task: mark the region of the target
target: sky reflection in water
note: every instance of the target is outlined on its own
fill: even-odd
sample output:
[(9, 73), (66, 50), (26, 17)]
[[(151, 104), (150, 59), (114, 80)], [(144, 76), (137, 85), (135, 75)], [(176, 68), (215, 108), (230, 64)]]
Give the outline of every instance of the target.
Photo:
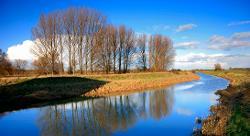
[(145, 135), (190, 135), (194, 126), (195, 116), (203, 117), (209, 115), (209, 106), (215, 103), (217, 98), (214, 94), (214, 91), (225, 88), (228, 84), (228, 81), (220, 78), (199, 73), (201, 80), (182, 84), (155, 91), (150, 90), (145, 92), (137, 93), (126, 96), (119, 96), (102, 98), (82, 101), (38, 108), (28, 109), (10, 113), (0, 116), (0, 135), (8, 136), (11, 135), (44, 135), (48, 136), (63, 135)]

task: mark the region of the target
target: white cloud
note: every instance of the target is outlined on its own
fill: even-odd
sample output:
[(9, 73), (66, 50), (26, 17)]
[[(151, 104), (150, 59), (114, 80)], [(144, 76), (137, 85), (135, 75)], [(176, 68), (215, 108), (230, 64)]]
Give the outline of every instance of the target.
[(186, 69), (212, 69), (214, 68), (214, 64), (219, 63), (221, 64), (223, 68), (236, 67), (250, 67), (250, 63), (249, 62), (250, 58), (250, 54), (246, 55), (236, 55), (218, 54), (214, 54), (196, 53), (188, 53), (190, 54), (182, 55), (177, 55), (175, 59), (175, 63), (174, 66), (175, 68)]
[(178, 49), (185, 49), (192, 48), (190, 49), (197, 48), (197, 45), (201, 43), (197, 41), (190, 41), (188, 42), (181, 42), (174, 45), (175, 48)]
[(7, 51), (8, 58), (13, 61), (13, 60), (17, 59), (21, 59), (29, 61), (31, 61), (35, 59), (35, 56), (31, 53), (31, 49), (34, 45), (34, 42), (30, 40), (26, 40), (24, 41), (20, 44), (10, 46)]
[(235, 39), (250, 39), (250, 32), (239, 32), (241, 33), (237, 33), (233, 34), (232, 38)]
[(210, 49), (225, 50), (229, 50), (233, 48), (244, 47), (250, 47), (250, 32), (242, 32), (238, 33), (234, 33), (231, 37), (227, 38), (223, 36), (218, 35), (214, 35), (210, 38), (209, 43), (210, 44), (209, 47)]
[(180, 32), (190, 30), (198, 26), (195, 24), (187, 24), (183, 25), (178, 26), (177, 30), (176, 28), (176, 32)]
[(250, 20), (244, 20), (246, 21), (233, 22), (229, 23), (228, 26), (234, 26), (239, 25), (250, 24)]
[(176, 108), (176, 112), (181, 115), (190, 116), (194, 114), (193, 111), (189, 110), (191, 109), (180, 108)]

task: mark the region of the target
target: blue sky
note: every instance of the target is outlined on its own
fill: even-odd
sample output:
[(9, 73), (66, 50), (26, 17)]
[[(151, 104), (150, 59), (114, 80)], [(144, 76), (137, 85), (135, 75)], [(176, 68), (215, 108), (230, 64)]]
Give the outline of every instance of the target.
[[(200, 65), (205, 65), (208, 67), (213, 63), (221, 61), (225, 62), (225, 67), (236, 67), (236, 62), (231, 61), (241, 58), (241, 67), (250, 67), (246, 62), (250, 57), (250, 7), (249, 9), (250, 1), (248, 0), (206, 0), (168, 0), (154, 0), (148, 1), (144, 0), (95, 0), (21, 0), (12, 1), (14, 0), (2, 0), (0, 3), (0, 13), (1, 17), (0, 24), (0, 48), (7, 52), (10, 47), (20, 46), (23, 45), (25, 40), (32, 40), (31, 28), (35, 26), (41, 13), (45, 13), (70, 7), (86, 7), (95, 9), (101, 12), (108, 17), (108, 21), (116, 25), (120, 25), (123, 24), (134, 29), (138, 33), (145, 32), (143, 33), (153, 34), (158, 33), (166, 35), (173, 39), (174, 45), (176, 47), (177, 61), (177, 68), (182, 68), (187, 69), (196, 68)], [(13, 51), (8, 51), (11, 53), (18, 54)], [(187, 64), (185, 66), (181, 65), (185, 63)], [(234, 38), (238, 36), (240, 39)]]

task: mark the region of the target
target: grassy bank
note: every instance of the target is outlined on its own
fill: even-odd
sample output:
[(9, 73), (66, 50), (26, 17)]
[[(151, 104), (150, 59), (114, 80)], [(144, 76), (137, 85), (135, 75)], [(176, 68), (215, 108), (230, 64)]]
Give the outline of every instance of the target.
[(159, 88), (179, 83), (184, 82), (195, 80), (198, 80), (199, 78), (198, 76), (190, 72), (157, 72), (153, 73), (140, 73), (136, 74), (136, 73), (131, 74), (111, 75), (101, 76), (92, 78), (101, 80), (99, 79), (110, 82), (109, 83), (97, 89), (91, 91), (85, 94), (85, 96), (94, 97), (104, 96), (117, 95), (121, 95), (139, 91), (143, 91), (145, 89), (155, 88)]
[(202, 132), (205, 135), (246, 135), (250, 133), (250, 70), (226, 70), (224, 71), (202, 71), (205, 73), (225, 78), (230, 81), (230, 86), (226, 89), (217, 91), (216, 94), (220, 96), (218, 105), (211, 106), (211, 113), (209, 117), (203, 121)]
[(50, 101), (59, 100), (70, 98), (89, 97), (96, 97), (114, 95), (118, 95), (125, 94), (150, 88), (156, 88), (174, 84), (189, 81), (198, 79), (198, 76), (190, 72), (159, 72), (151, 73), (134, 73), (124, 74), (94, 75), (80, 75), (73, 77), (68, 76), (58, 77), (26, 77), (14, 78), (16, 77), (1, 78), (0, 81), (0, 112), (18, 109), (35, 106), (39, 106), (39, 104)]

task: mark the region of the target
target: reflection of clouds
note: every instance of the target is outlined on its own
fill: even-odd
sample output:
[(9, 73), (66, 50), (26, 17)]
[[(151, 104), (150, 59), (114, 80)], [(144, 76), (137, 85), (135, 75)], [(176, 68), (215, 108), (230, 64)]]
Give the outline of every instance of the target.
[(176, 110), (177, 113), (181, 115), (190, 116), (194, 114), (193, 111), (192, 111), (189, 109), (188, 109), (177, 107)]
[(211, 105), (213, 105), (219, 102), (217, 100), (219, 96), (212, 94), (210, 94), (209, 99), (211, 103)]
[(201, 85), (205, 83), (201, 81), (197, 81), (199, 82), (195, 82), (194, 84), (199, 85)]
[(175, 90), (184, 90), (192, 88), (194, 85), (195, 84), (188, 84), (184, 85), (179, 85), (175, 87)]
[(195, 91), (197, 92), (192, 92), (192, 90), (191, 90), (189, 91), (178, 92), (178, 90), (175, 94), (177, 95), (175, 97), (177, 98), (179, 103), (185, 103), (189, 104), (187, 103), (191, 104), (199, 102), (203, 102), (207, 100), (208, 100), (209, 96), (212, 95), (216, 95), (212, 93), (214, 92), (206, 93), (201, 92)]
[[(62, 109), (67, 110), (72, 110), (74, 107), (73, 108), (71, 103), (66, 103), (68, 104), (61, 104), (57, 105), (57, 109), (61, 109), (60, 110)], [(85, 107), (86, 105), (86, 101), (81, 101), (83, 102), (75, 102), (74, 104), (75, 106), (80, 108), (81, 107)]]
[(184, 90), (194, 88), (194, 87), (199, 85), (203, 85), (205, 83), (202, 81), (193, 81), (195, 82), (186, 83), (177, 85), (173, 88), (176, 90)]

